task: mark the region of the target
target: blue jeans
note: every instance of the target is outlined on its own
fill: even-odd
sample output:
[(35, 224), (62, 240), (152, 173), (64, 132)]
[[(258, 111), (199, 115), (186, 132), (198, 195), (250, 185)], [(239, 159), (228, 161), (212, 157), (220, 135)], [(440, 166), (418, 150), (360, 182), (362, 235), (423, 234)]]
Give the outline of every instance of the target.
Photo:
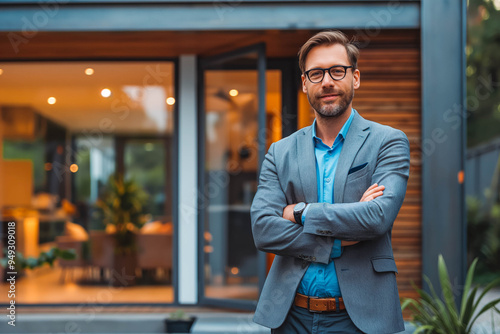
[(273, 334), (290, 334), (295, 333), (300, 334), (304, 334), (308, 333), (313, 334), (338, 334), (359, 333), (363, 333), (354, 325), (346, 311), (334, 312), (316, 313), (308, 311), (307, 309), (292, 305), (292, 306), (283, 324), (279, 328), (271, 330)]

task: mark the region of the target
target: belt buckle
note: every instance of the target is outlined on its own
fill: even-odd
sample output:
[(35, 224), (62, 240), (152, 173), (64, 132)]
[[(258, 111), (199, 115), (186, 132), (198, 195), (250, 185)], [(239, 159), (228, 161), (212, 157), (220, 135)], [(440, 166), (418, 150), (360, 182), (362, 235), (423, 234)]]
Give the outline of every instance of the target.
[(310, 307), (310, 299), (317, 299), (320, 297), (313, 297), (307, 296), (307, 310), (312, 313), (323, 313), (323, 311), (319, 311), (311, 310)]

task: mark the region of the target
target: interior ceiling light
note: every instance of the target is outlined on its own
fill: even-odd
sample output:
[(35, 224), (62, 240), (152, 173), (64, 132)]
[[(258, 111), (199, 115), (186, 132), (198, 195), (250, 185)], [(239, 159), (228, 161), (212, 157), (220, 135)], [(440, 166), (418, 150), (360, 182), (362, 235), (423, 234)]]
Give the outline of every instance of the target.
[(93, 75), (94, 73), (94, 69), (92, 68), (89, 68), (85, 69), (85, 74), (89, 76)]
[(239, 94), (238, 90), (234, 89), (232, 89), (229, 91), (229, 95), (233, 97), (239, 96), (237, 95)]
[(101, 95), (101, 96), (107, 98), (111, 96), (111, 90), (107, 88), (103, 89), (102, 88)]
[(0, 75), (4, 74), (3, 73), (3, 69), (0, 69)]
[(48, 103), (48, 104), (52, 105), (56, 103), (56, 98), (54, 97), (49, 97), (47, 101)]
[(175, 103), (175, 98), (171, 97), (169, 97), (166, 99), (166, 103), (169, 105), (174, 105)]

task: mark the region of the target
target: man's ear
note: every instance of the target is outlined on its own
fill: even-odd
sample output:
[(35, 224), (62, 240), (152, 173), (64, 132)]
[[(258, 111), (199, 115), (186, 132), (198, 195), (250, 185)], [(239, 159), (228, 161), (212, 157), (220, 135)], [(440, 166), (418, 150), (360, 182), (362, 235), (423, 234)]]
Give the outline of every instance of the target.
[(356, 69), (353, 74), (353, 83), (354, 89), (358, 89), (360, 86), (360, 71), (357, 69)]
[(302, 89), (303, 93), (306, 93), (307, 95), (306, 80), (305, 75), (303, 74), (301, 75), (302, 83)]

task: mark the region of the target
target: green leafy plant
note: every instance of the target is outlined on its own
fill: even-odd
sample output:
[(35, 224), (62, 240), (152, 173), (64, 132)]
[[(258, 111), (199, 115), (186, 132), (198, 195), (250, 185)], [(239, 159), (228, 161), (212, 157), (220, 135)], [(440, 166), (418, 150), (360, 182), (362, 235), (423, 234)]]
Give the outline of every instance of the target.
[(430, 289), (430, 294), (418, 288), (415, 288), (420, 298), (416, 300), (408, 298), (403, 301), (402, 308), (406, 310), (407, 306), (412, 312), (412, 322), (416, 327), (415, 333), (436, 333), (447, 334), (451, 333), (460, 334), (472, 333), (472, 328), (478, 317), (488, 311), (494, 311), (500, 314), (500, 310), (497, 306), (500, 302), (500, 298), (494, 300), (481, 307), (480, 304), (485, 295), (493, 288), (500, 285), (500, 278), (491, 282), (479, 293), (479, 286), (472, 287), (472, 283), (476, 265), (478, 260), (474, 260), (468, 271), (461, 301), (460, 309), (458, 309), (445, 262), (441, 254), (438, 260), (438, 268), (440, 285), (442, 290), (443, 298), (439, 298), (433, 286), (428, 277), (424, 277)]
[(113, 225), (115, 230), (116, 246), (115, 250), (117, 254), (128, 255), (135, 253), (135, 232), (146, 222), (146, 216), (143, 211), (143, 207), (147, 199), (147, 194), (132, 180), (124, 180), (122, 175), (115, 175), (110, 177), (107, 190), (102, 199), (98, 200), (97, 205), (103, 210), (103, 219), (105, 224)]
[(193, 319), (182, 310), (178, 310), (170, 314), (169, 318), (170, 320), (174, 320), (189, 321)]
[[(14, 267), (17, 269), (33, 269), (39, 267), (41, 267), (46, 264), (53, 266), (54, 261), (59, 258), (67, 260), (72, 260), (76, 258), (76, 254), (74, 250), (62, 250), (56, 247), (54, 247), (46, 252), (41, 252), (38, 257), (31, 257), (25, 258), (20, 252), (16, 252), (16, 256), (11, 259), (15, 262)], [(8, 267), (10, 257), (8, 256), (0, 260), (0, 264), (4, 267)], [(6, 249), (5, 249), (3, 254), (7, 254)]]

